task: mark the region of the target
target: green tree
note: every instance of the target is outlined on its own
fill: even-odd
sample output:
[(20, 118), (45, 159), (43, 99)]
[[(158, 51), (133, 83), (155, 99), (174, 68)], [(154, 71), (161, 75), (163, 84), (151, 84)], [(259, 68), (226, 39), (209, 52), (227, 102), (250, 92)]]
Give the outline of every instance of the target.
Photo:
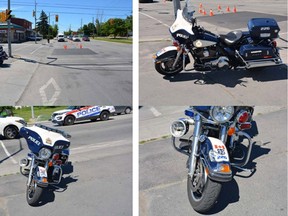
[[(127, 30), (127, 34), (128, 33), (133, 31), (133, 19), (132, 14), (131, 16), (127, 16), (126, 20), (125, 21), (125, 25)], [(128, 37), (128, 34), (127, 35)]]
[(40, 19), (40, 21), (36, 23), (36, 28), (38, 32), (42, 35), (43, 35), (44, 39), (47, 36), (48, 32), (49, 25), (48, 22), (48, 18), (45, 12), (42, 9), (40, 16), (39, 21)]

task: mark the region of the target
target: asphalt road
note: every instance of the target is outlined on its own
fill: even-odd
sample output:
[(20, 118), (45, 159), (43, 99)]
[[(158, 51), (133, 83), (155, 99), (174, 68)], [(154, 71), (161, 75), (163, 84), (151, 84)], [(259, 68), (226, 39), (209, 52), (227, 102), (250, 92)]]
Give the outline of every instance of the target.
[[(65, 191), (61, 192), (51, 189), (42, 197), (43, 201), (40, 207), (31, 207), (27, 204), (25, 196), (26, 178), (18, 172), (19, 168), (18, 161), (28, 153), (26, 141), (22, 139), (18, 140), (0, 140), (1, 149), (0, 158), (0, 216), (18, 216), (41, 215), (46, 216), (55, 215), (67, 215), (76, 216), (83, 215), (87, 216), (104, 215), (132, 215), (132, 115), (122, 115), (111, 117), (109, 121), (85, 122), (76, 124), (72, 126), (60, 127), (56, 127), (71, 134), (71, 155), (70, 160), (72, 165), (65, 168), (65, 174), (60, 184), (61, 187), (68, 187)], [(3, 145), (12, 156), (8, 157), (4, 152)], [(52, 123), (44, 123), (48, 126)]]
[[(32, 42), (27, 42), (19, 44), (12, 44), (12, 54), (15, 58), (11, 58), (0, 68), (1, 72), (0, 88), (1, 96), (0, 104), (9, 105), (32, 105), (89, 104), (94, 100), (101, 104), (132, 104), (132, 45), (104, 42), (100, 41), (80, 42), (71, 42), (73, 41), (59, 42), (52, 40), (49, 45), (45, 39), (36, 43)], [(3, 49), (7, 51), (7, 44), (5, 44)]]
[[(227, 215), (268, 216), (272, 215), (287, 216), (287, 108), (273, 112), (260, 113), (254, 117), (258, 130), (258, 135), (253, 137), (254, 144), (252, 151), (251, 159), (247, 166), (251, 167), (256, 166), (256, 172), (249, 178), (244, 172), (238, 172), (231, 182), (224, 184), (220, 196), (219, 200), (214, 209), (206, 215)], [(186, 163), (187, 158), (173, 149), (170, 138), (149, 142), (140, 146), (139, 151), (139, 173), (140, 189), (139, 193), (140, 203), (140, 216), (152, 216), (156, 215), (175, 216), (200, 215), (192, 209), (188, 200), (186, 188), (186, 178), (187, 174)]]
[[(198, 24), (211, 31), (217, 34), (223, 34), (235, 29), (247, 30), (247, 23), (250, 18), (255, 17), (272, 17), (277, 20), (281, 30), (280, 35), (281, 39), (277, 39), (278, 46), (280, 47), (280, 54), (285, 65), (278, 67), (269, 67), (252, 73), (243, 69), (227, 71), (217, 71), (209, 72), (203, 77), (201, 73), (193, 71), (187, 72), (182, 71), (180, 74), (173, 77), (164, 77), (155, 70), (152, 55), (161, 49), (172, 44), (170, 37), (169, 28), (174, 20), (174, 11), (172, 2), (164, 1), (155, 1), (152, 3), (139, 4), (139, 93), (140, 95), (139, 104), (146, 105), (156, 105), (161, 106), (170, 105), (205, 104), (246, 104), (269, 105), (280, 105), (287, 104), (287, 41), (287, 21), (287, 1), (282, 0), (276, 1), (233, 1), (228, 2), (223, 0), (215, 1), (209, 0), (204, 2), (199, 0), (194, 1), (196, 11), (195, 15), (198, 19)], [(198, 7), (201, 2), (205, 8), (213, 9), (215, 16), (204, 16), (198, 13)], [(229, 5), (231, 9), (236, 5), (238, 13), (227, 13), (225, 8)], [(222, 8), (221, 12), (216, 11), (219, 3)], [(183, 8), (184, 1), (181, 3)]]

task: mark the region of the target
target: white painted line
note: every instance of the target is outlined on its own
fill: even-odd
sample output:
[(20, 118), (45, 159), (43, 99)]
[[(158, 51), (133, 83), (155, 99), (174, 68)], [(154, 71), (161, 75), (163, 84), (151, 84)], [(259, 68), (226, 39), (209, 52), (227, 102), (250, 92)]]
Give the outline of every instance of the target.
[(132, 65), (107, 65), (103, 66), (89, 65), (70, 65), (66, 67), (73, 68), (84, 68), (82, 69), (89, 68), (132, 68)]
[(3, 142), (1, 140), (0, 142), (6, 154), (11, 160), (14, 164), (17, 164), (17, 162), (11, 155), (6, 148)]
[(151, 107), (150, 110), (156, 118), (157, 117), (163, 114), (160, 113), (160, 112), (153, 107)]
[(139, 12), (139, 14), (141, 14), (150, 18), (158, 22), (164, 26), (170, 28), (170, 26), (155, 18), (149, 15), (142, 12)]
[(42, 45), (36, 49), (29, 54), (33, 54), (41, 48), (44, 46)]
[[(61, 88), (59, 86), (56, 82), (55, 79), (51, 78), (50, 79), (47, 83), (40, 88), (39, 91), (42, 101), (43, 105), (54, 105), (54, 104), (61, 92)], [(52, 97), (48, 100), (47, 96), (45, 92), (45, 90), (50, 86), (48, 85), (52, 85), (54, 87), (55, 91)]]

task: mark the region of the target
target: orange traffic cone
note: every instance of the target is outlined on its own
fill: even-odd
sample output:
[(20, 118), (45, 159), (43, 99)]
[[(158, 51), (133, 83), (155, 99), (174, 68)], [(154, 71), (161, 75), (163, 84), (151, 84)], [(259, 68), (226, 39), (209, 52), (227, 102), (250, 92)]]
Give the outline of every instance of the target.
[(222, 6), (218, 5), (218, 11), (221, 11), (221, 7)]
[(80, 47), (81, 50), (82, 48), (82, 44), (81, 43), (79, 47)]
[(237, 11), (236, 6), (234, 6), (233, 11), (235, 14)]
[(213, 10), (211, 8), (210, 11), (209, 15), (211, 16), (214, 16)]
[(199, 8), (202, 8), (202, 3), (200, 3)]
[(205, 17), (206, 13), (205, 9), (203, 9), (203, 10), (203, 14)]
[(203, 13), (202, 8), (199, 8), (199, 13)]
[(64, 45), (64, 49), (66, 50), (67, 49), (67, 45)]
[(229, 12), (230, 12), (230, 7), (228, 5), (226, 11)]

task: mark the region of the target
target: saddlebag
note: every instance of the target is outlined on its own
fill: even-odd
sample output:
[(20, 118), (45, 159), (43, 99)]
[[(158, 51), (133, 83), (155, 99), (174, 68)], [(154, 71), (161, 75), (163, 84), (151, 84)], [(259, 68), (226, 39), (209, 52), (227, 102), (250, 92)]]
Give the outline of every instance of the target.
[(271, 18), (252, 18), (248, 23), (248, 28), (252, 39), (260, 40), (261, 39), (270, 39), (277, 38), (279, 33), (280, 29), (275, 19)]
[(239, 52), (242, 57), (245, 60), (254, 60), (265, 59), (274, 58), (276, 57), (273, 51), (273, 48), (271, 47), (264, 46), (260, 45), (256, 45), (249, 44), (241, 46)]

